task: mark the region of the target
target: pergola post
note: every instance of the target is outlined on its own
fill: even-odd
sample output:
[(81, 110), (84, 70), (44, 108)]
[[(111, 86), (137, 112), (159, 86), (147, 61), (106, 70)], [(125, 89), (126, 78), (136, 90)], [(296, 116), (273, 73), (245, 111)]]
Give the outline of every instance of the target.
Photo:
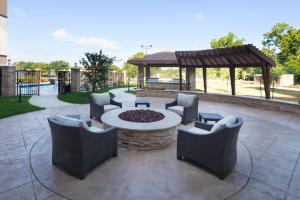
[(146, 80), (149, 80), (147, 79), (151, 77), (150, 67), (148, 66), (146, 66), (146, 71), (145, 69), (146, 73), (145, 71), (146, 76)]
[(144, 66), (142, 65), (138, 65), (138, 88), (144, 88)]
[(230, 74), (231, 88), (232, 95), (236, 95), (235, 84), (235, 67), (229, 67)]
[(264, 86), (265, 93), (265, 97), (266, 99), (270, 99), (270, 66), (268, 65), (264, 62), (263, 61), (262, 70), (262, 74)]
[(203, 80), (204, 88), (204, 92), (207, 93), (207, 72), (206, 67), (204, 67), (202, 68), (203, 72)]
[(180, 65), (179, 68), (179, 76), (180, 88), (180, 92), (182, 89), (182, 69)]

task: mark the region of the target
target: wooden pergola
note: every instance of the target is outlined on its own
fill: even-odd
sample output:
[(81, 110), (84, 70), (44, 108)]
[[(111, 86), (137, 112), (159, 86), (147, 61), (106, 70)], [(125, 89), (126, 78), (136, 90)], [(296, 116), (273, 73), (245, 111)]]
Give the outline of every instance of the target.
[[(146, 69), (146, 77), (150, 77), (150, 67), (179, 67), (180, 90), (182, 90), (182, 68), (186, 68), (188, 72), (191, 68), (193, 73), (195, 68), (202, 68), (203, 72), (204, 90), (205, 94), (207, 91), (207, 68), (229, 68), (231, 84), (232, 95), (236, 95), (235, 84), (235, 68), (260, 67), (262, 70), (262, 75), (264, 86), (266, 99), (270, 99), (270, 68), (275, 65), (274, 60), (266, 55), (254, 46), (251, 44), (238, 46), (225, 48), (203, 50), (191, 51), (162, 52), (154, 54), (148, 55), (143, 58), (128, 60), (129, 65), (130, 64), (138, 65), (139, 69), (138, 82), (143, 84), (144, 80), (144, 66)], [(189, 83), (189, 76), (192, 73), (187, 73), (187, 78)]]

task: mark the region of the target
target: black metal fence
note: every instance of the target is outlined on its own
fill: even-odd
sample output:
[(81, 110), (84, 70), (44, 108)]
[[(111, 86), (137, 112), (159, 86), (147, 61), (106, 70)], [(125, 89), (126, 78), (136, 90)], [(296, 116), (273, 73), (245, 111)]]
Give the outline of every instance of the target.
[(70, 71), (58, 71), (58, 93), (63, 94), (64, 94), (68, 92), (70, 92), (71, 88), (70, 79)]
[(16, 94), (17, 96), (28, 95), (40, 95), (40, 75), (41, 75), (40, 71), (33, 71), (20, 70), (16, 71)]

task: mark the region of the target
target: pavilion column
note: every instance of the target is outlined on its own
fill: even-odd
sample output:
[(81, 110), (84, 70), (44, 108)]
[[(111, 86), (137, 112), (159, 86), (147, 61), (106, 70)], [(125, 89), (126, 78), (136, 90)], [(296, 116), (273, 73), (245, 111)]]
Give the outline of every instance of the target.
[(231, 88), (232, 95), (236, 95), (235, 84), (235, 67), (229, 67), (230, 74)]
[(262, 68), (262, 74), (264, 86), (265, 93), (265, 97), (266, 99), (270, 99), (270, 66), (268, 65), (264, 62)]
[(202, 68), (203, 72), (203, 78), (204, 88), (204, 92), (207, 93), (207, 72), (206, 67), (204, 67)]
[(143, 65), (139, 65), (138, 68), (138, 88), (144, 88), (144, 66)]
[(182, 90), (182, 69), (180, 65), (179, 70), (179, 76), (180, 88), (178, 89)]
[(146, 73), (145, 71), (146, 76), (146, 80), (151, 77), (150, 67), (148, 66), (146, 66), (146, 71), (145, 69)]
[(187, 86), (186, 86), (187, 88), (185, 89), (190, 90), (195, 90), (196, 86), (196, 78), (195, 74), (196, 72), (196, 68), (194, 67), (187, 67), (186, 70), (186, 76)]

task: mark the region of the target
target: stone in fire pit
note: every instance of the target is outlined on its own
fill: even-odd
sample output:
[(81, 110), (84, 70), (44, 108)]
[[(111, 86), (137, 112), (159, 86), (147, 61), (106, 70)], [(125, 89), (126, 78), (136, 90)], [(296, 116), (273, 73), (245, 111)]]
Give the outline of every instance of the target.
[(139, 110), (130, 110), (123, 112), (118, 115), (119, 118), (126, 121), (135, 122), (145, 123), (146, 122), (154, 122), (162, 120), (164, 117), (164, 115), (162, 113), (151, 110), (146, 110), (143, 109)]

